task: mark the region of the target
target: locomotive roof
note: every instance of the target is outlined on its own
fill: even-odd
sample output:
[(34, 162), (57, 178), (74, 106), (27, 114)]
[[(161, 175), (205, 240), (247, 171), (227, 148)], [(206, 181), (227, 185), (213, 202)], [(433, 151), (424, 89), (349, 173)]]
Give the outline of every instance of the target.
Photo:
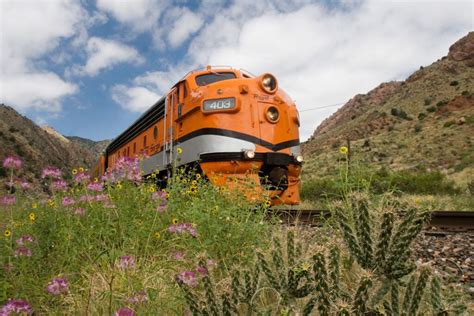
[(152, 125), (160, 118), (164, 115), (164, 108), (166, 95), (164, 95), (152, 106), (147, 110), (130, 126), (110, 143), (106, 149), (106, 153), (110, 153), (114, 151), (119, 148), (119, 147), (133, 138), (142, 131)]

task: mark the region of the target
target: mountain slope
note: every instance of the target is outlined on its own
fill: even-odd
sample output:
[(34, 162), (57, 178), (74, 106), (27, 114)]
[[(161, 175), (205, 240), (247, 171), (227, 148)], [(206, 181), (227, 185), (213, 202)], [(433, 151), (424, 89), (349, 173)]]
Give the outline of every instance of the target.
[(72, 143), (85, 149), (89, 151), (90, 151), (93, 156), (98, 158), (99, 156), (106, 148), (111, 142), (111, 140), (94, 141), (92, 140), (76, 136), (66, 136), (66, 138), (72, 142)]
[[(10, 155), (16, 156), (23, 160), (23, 167), (20, 174), (21, 178), (35, 184), (39, 184), (42, 169), (47, 166), (54, 166), (60, 168), (66, 176), (70, 174), (70, 169), (82, 166), (88, 168), (95, 163), (97, 158), (96, 154), (86, 148), (76, 144), (74, 141), (70, 141), (50, 127), (42, 128), (38, 126), (29, 119), (19, 114), (12, 108), (1, 104), (0, 109), (0, 161)], [(0, 178), (6, 177), (6, 172), (0, 164)], [(5, 188), (0, 187), (0, 191)]]
[(383, 83), (368, 93), (357, 95), (318, 126), (313, 135), (302, 147), (307, 159), (303, 177), (309, 178), (335, 174), (338, 164), (334, 162), (339, 158), (338, 148), (350, 141), (352, 161), (377, 168), (382, 166), (397, 170), (403, 169), (438, 170), (451, 175), (452, 179), (468, 180), (472, 177), (474, 157), (474, 33), (473, 31), (450, 47), (448, 56), (441, 59), (426, 67), (422, 67), (404, 81)]

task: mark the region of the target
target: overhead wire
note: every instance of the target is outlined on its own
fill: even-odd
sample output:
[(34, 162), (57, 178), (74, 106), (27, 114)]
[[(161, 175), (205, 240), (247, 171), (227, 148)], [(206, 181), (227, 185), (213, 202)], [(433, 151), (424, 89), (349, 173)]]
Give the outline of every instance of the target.
[(299, 111), (300, 113), (303, 112), (315, 110), (320, 109), (333, 107), (345, 104), (347, 101), (346, 102), (342, 102), (328, 105), (321, 106), (308, 109), (301, 110)]

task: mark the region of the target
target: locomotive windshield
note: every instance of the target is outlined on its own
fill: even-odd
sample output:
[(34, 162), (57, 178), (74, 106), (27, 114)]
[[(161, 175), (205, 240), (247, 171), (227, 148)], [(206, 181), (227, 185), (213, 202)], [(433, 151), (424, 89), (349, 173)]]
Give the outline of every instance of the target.
[(214, 83), (220, 81), (237, 78), (236, 77), (236, 75), (232, 72), (222, 72), (216, 73), (218, 72), (212, 72), (214, 73), (210, 73), (197, 76), (195, 79), (198, 86), (203, 86)]

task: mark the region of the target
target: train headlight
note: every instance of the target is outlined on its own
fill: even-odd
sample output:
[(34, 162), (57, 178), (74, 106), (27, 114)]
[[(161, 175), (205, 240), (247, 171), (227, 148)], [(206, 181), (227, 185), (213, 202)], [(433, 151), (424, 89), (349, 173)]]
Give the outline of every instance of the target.
[(252, 150), (248, 150), (244, 152), (245, 158), (249, 159), (253, 159), (255, 156), (255, 152)]
[(304, 160), (303, 156), (301, 155), (297, 155), (295, 158), (298, 163), (302, 163)]
[(276, 78), (273, 75), (269, 74), (264, 74), (261, 81), (261, 85), (264, 90), (269, 93), (274, 93), (277, 89), (278, 86)]
[(279, 112), (277, 108), (273, 106), (271, 106), (267, 108), (266, 112), (266, 116), (267, 120), (271, 122), (272, 123), (276, 123), (279, 119)]

